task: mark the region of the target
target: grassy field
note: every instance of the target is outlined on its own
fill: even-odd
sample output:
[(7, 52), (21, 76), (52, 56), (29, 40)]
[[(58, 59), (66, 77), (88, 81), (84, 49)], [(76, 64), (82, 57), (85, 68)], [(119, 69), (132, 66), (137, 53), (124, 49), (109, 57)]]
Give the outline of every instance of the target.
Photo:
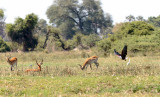
[[(18, 69), (10, 72), (10, 66), (6, 61), (4, 53), (0, 53), (0, 96), (38, 96), (45, 97), (52, 96), (50, 97), (56, 96), (60, 97), (67, 96), (71, 97), (80, 96), (100, 97), (115, 96), (127, 97), (130, 96), (156, 96), (156, 97), (160, 95), (160, 64), (159, 66), (160, 60), (160, 56), (135, 56), (129, 57), (131, 61), (130, 65), (126, 65), (127, 61), (120, 60), (117, 56), (111, 55), (108, 57), (99, 57), (98, 61), (100, 65), (97, 70), (96, 67), (93, 63), (92, 66), (93, 70), (88, 69), (83, 71), (80, 68), (77, 64), (83, 64), (86, 58), (84, 52), (76, 52), (61, 52), (49, 53), (49, 54), (41, 52), (17, 53), (11, 53), (12, 57), (14, 56), (18, 58)], [(25, 73), (24, 71), (29, 68), (37, 68), (37, 65), (35, 64), (35, 60), (41, 61), (42, 57), (44, 61), (42, 67), (42, 72), (33, 72)], [(95, 55), (93, 54), (89, 52), (89, 55)]]

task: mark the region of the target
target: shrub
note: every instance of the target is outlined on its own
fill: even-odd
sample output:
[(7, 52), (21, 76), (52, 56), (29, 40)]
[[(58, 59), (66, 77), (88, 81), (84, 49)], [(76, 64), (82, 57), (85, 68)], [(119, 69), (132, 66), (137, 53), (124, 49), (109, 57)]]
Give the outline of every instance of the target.
[(102, 40), (97, 42), (96, 44), (98, 48), (98, 51), (102, 53), (103, 53), (104, 56), (107, 56), (109, 54), (111, 47), (111, 41), (110, 41), (106, 38)]
[(0, 52), (4, 52), (9, 51), (11, 50), (9, 46), (1, 39), (3, 38), (0, 38)]

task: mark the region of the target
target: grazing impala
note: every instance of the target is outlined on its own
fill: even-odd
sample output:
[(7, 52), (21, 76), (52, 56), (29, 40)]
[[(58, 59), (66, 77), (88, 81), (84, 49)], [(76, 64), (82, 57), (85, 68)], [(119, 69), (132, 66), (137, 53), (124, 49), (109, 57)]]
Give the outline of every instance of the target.
[(98, 57), (97, 56), (93, 56), (91, 57), (86, 59), (86, 60), (82, 66), (80, 65), (79, 65), (82, 70), (84, 70), (86, 66), (86, 70), (88, 66), (89, 64), (91, 69), (92, 69), (92, 68), (91, 64), (94, 63), (98, 69), (99, 63), (96, 61), (98, 61)]
[(6, 55), (7, 54), (5, 54), (7, 61), (10, 65), (11, 67), (11, 72), (13, 70), (12, 66), (13, 68), (15, 64), (16, 66), (16, 70), (17, 68), (17, 58), (16, 57), (12, 57), (11, 59), (11, 54), (8, 58)]
[(33, 71), (34, 72), (41, 71), (41, 66), (43, 63), (43, 58), (40, 64), (39, 64), (36, 59), (36, 63), (38, 66), (38, 68), (36, 69), (28, 69), (24, 72), (28, 72)]

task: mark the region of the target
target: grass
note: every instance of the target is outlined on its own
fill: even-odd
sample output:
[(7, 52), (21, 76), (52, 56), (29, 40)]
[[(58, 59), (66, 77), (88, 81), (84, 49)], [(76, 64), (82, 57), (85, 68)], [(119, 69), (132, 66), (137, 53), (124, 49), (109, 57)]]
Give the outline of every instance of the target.
[[(0, 96), (42, 96), (40, 97), (48, 96), (52, 96), (50, 97), (57, 96), (74, 96), (72, 97), (79, 96), (91, 96), (95, 97), (118, 96), (158, 96), (160, 92), (160, 76), (159, 72), (160, 68), (159, 64), (160, 60), (160, 56), (141, 56), (129, 57), (131, 61), (130, 65), (126, 66), (127, 61), (123, 61), (116, 57), (112, 55), (109, 57), (100, 57), (98, 61), (100, 65), (96, 71), (96, 67), (93, 63), (93, 70), (89, 69), (82, 71), (77, 64), (83, 64), (86, 58), (82, 58), (84, 57), (81, 52), (61, 52), (49, 53), (49, 54), (41, 52), (30, 52), (28, 53), (19, 54), (17, 53), (11, 53), (12, 56), (16, 56), (18, 59), (18, 70), (12, 71), (11, 73), (9, 64), (6, 61), (4, 52), (0, 54)], [(29, 68), (37, 68), (36, 63), (35, 65), (35, 60), (41, 61), (42, 57), (44, 59), (44, 63), (42, 66), (42, 72), (33, 72), (25, 73), (24, 71)], [(95, 54), (89, 53), (90, 56)], [(30, 66), (32, 63), (32, 67)]]

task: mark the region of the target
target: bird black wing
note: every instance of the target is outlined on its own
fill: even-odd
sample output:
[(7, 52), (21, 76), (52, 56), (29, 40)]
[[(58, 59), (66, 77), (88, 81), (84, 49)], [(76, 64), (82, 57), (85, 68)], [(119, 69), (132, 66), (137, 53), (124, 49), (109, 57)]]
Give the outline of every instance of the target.
[(125, 45), (123, 49), (121, 55), (123, 60), (124, 58), (125, 60), (127, 53), (127, 46)]
[(119, 56), (121, 56), (121, 54), (119, 54), (114, 48), (114, 53)]

